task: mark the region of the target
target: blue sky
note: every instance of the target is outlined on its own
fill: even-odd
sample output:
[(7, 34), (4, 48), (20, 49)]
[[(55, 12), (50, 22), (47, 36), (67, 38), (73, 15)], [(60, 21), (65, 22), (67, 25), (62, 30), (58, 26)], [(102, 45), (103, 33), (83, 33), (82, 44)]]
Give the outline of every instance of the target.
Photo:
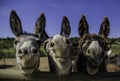
[(78, 33), (78, 24), (82, 14), (84, 14), (86, 17), (89, 24), (90, 33), (98, 33), (100, 25), (103, 20), (104, 16), (108, 16), (110, 23), (110, 33), (109, 37), (120, 37), (120, 0), (0, 0), (0, 37), (14, 37), (10, 29), (9, 20), (10, 12), (12, 9), (16, 10), (16, 11), (20, 18), (22, 22), (22, 26), (23, 30), (29, 32), (33, 32), (34, 27), (36, 19), (37, 19), (42, 12), (45, 14), (46, 18), (46, 31), (50, 37), (51, 36), (52, 36), (60, 33), (62, 18), (63, 16), (67, 16), (70, 22), (71, 28), (71, 35), (69, 36), (74, 37), (79, 36)]

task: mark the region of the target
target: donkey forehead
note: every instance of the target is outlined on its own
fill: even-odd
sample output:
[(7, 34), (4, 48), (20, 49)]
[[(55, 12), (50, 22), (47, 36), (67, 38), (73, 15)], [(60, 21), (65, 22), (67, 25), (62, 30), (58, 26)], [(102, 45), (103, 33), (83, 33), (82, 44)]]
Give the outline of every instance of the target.
[(87, 41), (91, 42), (90, 41), (92, 42), (93, 41), (98, 41), (99, 43), (106, 44), (108, 43), (108, 40), (107, 39), (102, 37), (102, 36), (94, 34), (88, 34), (86, 35), (82, 38), (82, 40), (83, 42), (87, 40)]
[[(95, 34), (87, 34), (79, 41), (81, 42), (80, 45), (81, 46), (86, 49), (90, 46), (94, 46), (93, 47), (95, 46), (100, 47), (105, 50), (106, 50), (107, 47), (108, 49), (108, 40), (107, 39)], [(95, 48), (94, 47), (94, 49), (95, 49)]]
[(29, 41), (27, 40), (32, 41), (38, 40), (40, 39), (33, 35), (20, 35), (20, 36), (16, 38), (16, 40), (23, 41)]
[(65, 42), (63, 41), (67, 38), (61, 35), (58, 34), (56, 35), (52, 38), (52, 41), (55, 41), (56, 43)]
[(88, 49), (91, 48), (91, 50), (95, 49), (96, 51), (100, 50), (99, 51), (102, 49), (98, 41), (92, 41), (89, 46)]

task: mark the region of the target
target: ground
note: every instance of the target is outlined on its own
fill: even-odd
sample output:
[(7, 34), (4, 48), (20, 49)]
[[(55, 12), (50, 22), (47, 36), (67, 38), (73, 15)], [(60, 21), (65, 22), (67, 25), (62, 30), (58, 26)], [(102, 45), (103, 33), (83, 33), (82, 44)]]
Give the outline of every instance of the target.
[[(118, 77), (113, 76), (115, 77), (111, 77), (111, 74), (108, 79), (108, 77), (104, 77), (100, 76), (102, 77), (90, 76), (84, 76), (84, 73), (83, 75), (79, 74), (75, 74), (69, 75), (71, 76), (67, 79), (69, 80), (59, 80), (59, 78), (55, 78), (55, 77), (51, 75), (51, 76), (46, 75), (42, 74), (44, 75), (40, 76), (39, 75), (40, 81), (119, 81), (120, 79), (119, 75), (117, 75)], [(10, 72), (11, 68), (12, 70), (16, 69), (16, 65), (15, 67), (16, 63), (16, 62), (15, 58), (7, 58), (5, 61), (6, 62), (5, 65), (3, 60), (0, 59), (0, 69), (6, 69), (4, 70), (8, 69)], [(43, 57), (41, 58), (40, 59), (40, 68), (39, 66), (40, 71), (46, 71), (44, 72), (48, 71), (47, 72), (49, 71), (48, 62), (48, 58), (47, 57)], [(16, 81), (18, 80), (11, 80), (7, 79), (9, 80), (5, 79), (5, 80), (3, 78), (3, 81)], [(110, 66), (106, 66), (110, 69), (112, 69), (109, 67), (115, 68), (113, 66), (108, 64)], [(21, 81), (20, 79), (19, 81)]]
[[(5, 65), (3, 60), (0, 60), (0, 69), (16, 69), (16, 65), (15, 67), (16, 63), (16, 59), (14, 58), (6, 58), (5, 61)], [(43, 57), (41, 58), (40, 59), (40, 66), (39, 67), (40, 71), (49, 71), (48, 62), (48, 58), (47, 57)]]
[[(16, 59), (14, 58), (7, 58), (5, 59), (5, 63), (4, 65), (4, 60), (1, 60), (0, 58), (0, 69), (16, 69)], [(40, 63), (39, 70), (41, 71), (45, 71), (49, 72), (48, 58), (46, 57), (41, 57), (40, 59)], [(111, 63), (107, 64), (107, 67), (106, 68), (108, 72), (120, 72), (120, 65), (116, 65), (115, 63)]]

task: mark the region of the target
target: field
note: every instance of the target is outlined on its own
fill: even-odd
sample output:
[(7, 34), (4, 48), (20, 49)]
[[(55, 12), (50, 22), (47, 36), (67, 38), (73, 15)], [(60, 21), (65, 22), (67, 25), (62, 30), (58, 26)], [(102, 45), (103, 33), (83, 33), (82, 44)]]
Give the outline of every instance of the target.
[(114, 44), (112, 44), (112, 53), (115, 54), (120, 54), (120, 45)]

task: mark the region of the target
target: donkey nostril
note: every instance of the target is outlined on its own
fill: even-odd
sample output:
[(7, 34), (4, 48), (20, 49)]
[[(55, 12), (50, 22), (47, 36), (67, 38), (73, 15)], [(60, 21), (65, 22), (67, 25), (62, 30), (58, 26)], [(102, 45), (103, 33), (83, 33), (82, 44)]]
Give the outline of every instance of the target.
[(26, 50), (21, 49), (17, 52), (20, 54), (28, 54), (28, 51)]
[(22, 50), (21, 49), (17, 52), (20, 54), (22, 54)]
[(87, 53), (90, 54), (90, 50), (88, 49)]
[(35, 48), (33, 48), (32, 51), (32, 53), (37, 53), (37, 49)]

